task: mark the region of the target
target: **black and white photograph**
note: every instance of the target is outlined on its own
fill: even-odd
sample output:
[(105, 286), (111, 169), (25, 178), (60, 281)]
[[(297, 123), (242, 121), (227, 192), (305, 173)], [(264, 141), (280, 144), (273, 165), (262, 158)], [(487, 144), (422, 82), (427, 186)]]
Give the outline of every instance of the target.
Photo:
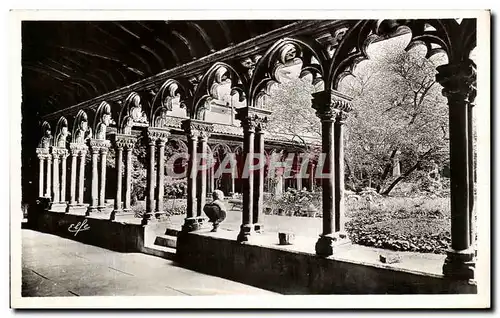
[(490, 11), (460, 11), (324, 12), (306, 12), (218, 15), (213, 12), (114, 12), (80, 11), (56, 12), (10, 11), (13, 38), (9, 60), (13, 66), (11, 136), (11, 308), (296, 308), (487, 308), (491, 306), (490, 99)]

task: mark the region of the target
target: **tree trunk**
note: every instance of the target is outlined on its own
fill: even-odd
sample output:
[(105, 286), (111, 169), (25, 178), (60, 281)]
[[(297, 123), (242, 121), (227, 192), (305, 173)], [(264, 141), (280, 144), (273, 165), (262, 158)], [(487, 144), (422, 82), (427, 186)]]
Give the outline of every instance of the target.
[(392, 162), (397, 153), (398, 149), (397, 148), (392, 151), (392, 152), (388, 162), (385, 167), (382, 175), (379, 184), (376, 189), (377, 193), (380, 193), (382, 189), (382, 187), (387, 177), (387, 176), (391, 170)]

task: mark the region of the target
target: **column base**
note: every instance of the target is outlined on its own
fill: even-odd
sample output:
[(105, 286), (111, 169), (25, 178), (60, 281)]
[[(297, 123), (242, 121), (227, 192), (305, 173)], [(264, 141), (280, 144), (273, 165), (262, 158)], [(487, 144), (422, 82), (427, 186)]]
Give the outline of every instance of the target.
[(104, 205), (100, 205), (102, 206), (98, 206), (97, 209), (99, 212), (105, 212), (105, 211), (107, 207)]
[(144, 213), (141, 223), (141, 225), (146, 225), (157, 222), (157, 219), (154, 212)]
[(334, 249), (337, 246), (346, 244), (350, 242), (346, 235), (341, 233), (332, 233), (334, 234), (321, 235), (317, 242), (315, 246), (316, 253), (317, 255), (327, 257), (333, 255)]
[(447, 256), (443, 265), (443, 276), (459, 280), (474, 280), (475, 264), (475, 259), (474, 261), (475, 251), (472, 249), (468, 249), (460, 251), (451, 250), (447, 252)]
[(258, 223), (254, 223), (253, 225), (254, 229), (254, 232), (258, 233), (262, 233), (264, 230), (264, 225)]
[(241, 243), (242, 242), (248, 242), (252, 233), (254, 228), (252, 224), (244, 224), (240, 226), (240, 231), (237, 237), (237, 241)]
[(185, 221), (182, 227), (182, 232), (189, 232), (196, 231), (202, 228), (203, 224), (205, 219), (202, 217), (192, 217), (190, 218), (185, 218)]
[(89, 206), (86, 212), (86, 216), (88, 216), (92, 213), (98, 212), (98, 207), (96, 206)]
[(67, 206), (66, 202), (52, 202), (50, 206), (50, 210), (52, 211), (59, 212), (66, 212)]
[(86, 215), (86, 212), (88, 208), (86, 205), (74, 204), (69, 204), (66, 209), (66, 213), (78, 215)]
[(110, 215), (110, 221), (114, 221), (116, 219), (116, 215), (124, 212), (122, 211), (124, 210), (113, 210)]

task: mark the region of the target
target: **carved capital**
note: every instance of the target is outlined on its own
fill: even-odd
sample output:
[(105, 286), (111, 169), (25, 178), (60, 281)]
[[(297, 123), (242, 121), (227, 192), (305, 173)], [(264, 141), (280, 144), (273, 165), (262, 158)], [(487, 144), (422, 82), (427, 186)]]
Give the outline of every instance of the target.
[(214, 129), (213, 124), (212, 124), (202, 121), (191, 119), (187, 119), (187, 120), (182, 121), (181, 126), (187, 135), (193, 138), (201, 137), (203, 135), (207, 137), (212, 133)]
[(170, 135), (170, 133), (168, 130), (157, 128), (153, 128), (149, 127), (147, 133), (149, 141), (149, 145), (151, 145), (151, 143), (158, 143), (159, 145), (164, 144), (167, 142)]
[(347, 119), (348, 115), (348, 113), (344, 111), (339, 111), (337, 114), (336, 119), (336, 123), (343, 125)]
[(93, 154), (98, 153), (101, 149), (102, 148), (109, 148), (111, 144), (109, 140), (91, 139), (89, 142), (90, 147)]
[(244, 130), (252, 132), (259, 131), (263, 131), (266, 129), (268, 121), (268, 115), (272, 113), (266, 110), (258, 109), (251, 107), (245, 107), (236, 109), (236, 119), (241, 120), (241, 125)]
[(44, 159), (50, 156), (48, 148), (36, 148), (36, 152), (39, 159)]
[(339, 113), (346, 113), (351, 112), (352, 108), (351, 104), (352, 98), (339, 92), (331, 90), (330, 91), (326, 90), (321, 92), (313, 93), (312, 106), (316, 111), (316, 115), (322, 120), (333, 120), (339, 116)]
[(116, 134), (114, 137), (114, 143), (115, 147), (125, 149), (133, 149), (135, 145), (136, 141), (136, 137), (131, 135), (123, 134)]
[(476, 96), (476, 66), (474, 62), (469, 60), (459, 63), (442, 65), (437, 67), (438, 74), (436, 74), (436, 81), (443, 86), (442, 92), (444, 96), (453, 101), (461, 101), (471, 103), (473, 103)]
[(72, 155), (75, 156), (82, 153), (85, 154), (88, 148), (85, 144), (79, 143), (70, 143), (70, 150)]
[(52, 147), (51, 152), (53, 160), (59, 160), (60, 157), (64, 155), (65, 151), (67, 152), (67, 150), (62, 148), (54, 147)]

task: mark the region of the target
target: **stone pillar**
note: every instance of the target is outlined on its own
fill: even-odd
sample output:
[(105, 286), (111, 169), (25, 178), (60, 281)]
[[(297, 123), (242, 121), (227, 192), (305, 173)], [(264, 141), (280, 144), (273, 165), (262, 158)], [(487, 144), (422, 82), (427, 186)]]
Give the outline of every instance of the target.
[[(184, 130), (188, 140), (188, 154), (189, 156), (187, 170), (187, 214), (182, 230), (186, 232), (197, 230), (201, 227), (204, 218), (198, 215), (197, 187), (197, 174), (196, 168), (198, 160), (197, 155), (197, 141), (199, 137), (208, 139), (208, 135), (213, 131), (213, 125), (202, 121), (191, 119), (187, 119), (182, 122), (182, 127)], [(199, 196), (198, 200), (202, 200)]]
[(310, 166), (309, 183), (310, 191), (313, 192), (314, 190), (314, 180), (315, 168), (315, 164), (311, 162), (310, 161)]
[(147, 138), (147, 163), (148, 161), (147, 170), (147, 186), (146, 209), (142, 222), (143, 225), (145, 225), (150, 221), (154, 220), (153, 213), (155, 206), (155, 170), (155, 149), (156, 137), (148, 131)]
[(72, 147), (71, 150), (71, 163), (70, 184), (70, 198), (69, 205), (73, 206), (76, 205), (76, 179), (78, 154), (79, 150)]
[(110, 220), (115, 220), (116, 214), (122, 212), (122, 181), (123, 159), (123, 145), (124, 144), (117, 140), (115, 142), (115, 159), (116, 179), (116, 183), (117, 181), (114, 203), (114, 208), (110, 216)]
[(475, 257), (474, 249), (471, 245), (471, 223), (470, 206), (471, 194), (470, 187), (474, 185), (470, 183), (470, 165), (469, 136), (469, 102), (475, 97), (476, 69), (474, 62), (469, 60), (458, 63), (444, 65), (437, 67), (436, 80), (444, 87), (443, 94), (448, 99), (450, 136), (450, 170), (451, 176), (450, 180), (451, 200), (451, 234), (452, 238), (451, 249), (448, 253), (443, 268), (443, 275), (456, 279), (465, 280), (474, 279)]
[[(256, 172), (254, 177), (255, 187), (254, 193), (254, 197), (252, 221), (253, 223), (254, 231), (259, 233), (263, 230), (263, 226), (260, 222), (260, 217), (263, 212), (263, 203), (264, 181), (264, 171), (265, 167), (264, 166)], [(259, 163), (265, 162), (264, 137), (264, 132), (262, 128), (257, 128), (255, 135), (255, 145), (254, 147), (255, 153), (259, 158)]]
[(84, 203), (84, 189), (85, 171), (85, 167), (86, 155), (87, 151), (86, 148), (82, 148), (84, 149), (81, 149), (79, 154), (80, 160), (79, 174), (78, 179), (79, 177), (78, 194), (78, 205), (83, 205)]
[(49, 153), (46, 158), (47, 167), (46, 170), (46, 186), (45, 191), (46, 189), (45, 196), (46, 197), (51, 199), (52, 189), (52, 183), (51, 179), (52, 173), (52, 157)]
[[(197, 210), (196, 216), (201, 217), (203, 212), (203, 208), (206, 204), (207, 190), (207, 170), (198, 172), (199, 178), (199, 184), (197, 196), (198, 198), (198, 202), (196, 212)], [(202, 158), (197, 160), (203, 160), (203, 164), (206, 168), (207, 163), (208, 149), (207, 143), (209, 135), (205, 132), (200, 132), (199, 141), (199, 148)]]
[(231, 193), (234, 194), (235, 192), (235, 182), (236, 172), (237, 168), (236, 167), (232, 167), (231, 174)]
[(105, 146), (101, 147), (100, 154), (100, 164), (101, 162), (100, 171), (100, 177), (99, 198), (99, 204), (98, 208), (100, 212), (104, 212), (106, 208), (105, 196), (106, 184), (106, 171), (107, 155), (108, 149), (107, 145), (103, 145)]
[(129, 212), (131, 209), (131, 182), (132, 160), (132, 154), (133, 144), (130, 144), (125, 146), (125, 162), (126, 160), (125, 167), (125, 193), (124, 204), (123, 208), (124, 212)]
[(157, 159), (158, 157), (157, 170), (157, 189), (156, 208), (155, 213), (156, 211), (158, 217), (163, 213), (164, 185), (165, 163), (165, 145), (167, 141), (167, 135), (158, 138), (157, 142), (158, 144), (158, 154)]
[(323, 202), (323, 228), (322, 233), (316, 244), (316, 254), (323, 256), (328, 256), (332, 255), (334, 246), (341, 237), (333, 232), (340, 227), (335, 224), (335, 192), (338, 192), (335, 187), (335, 170), (335, 155), (334, 124), (337, 114), (342, 111), (348, 112), (352, 109), (349, 103), (351, 99), (349, 97), (335, 91), (324, 91), (313, 94), (313, 107), (316, 111), (317, 115), (321, 120), (322, 126), (322, 153), (325, 157), (323, 167), (319, 167), (324, 174), (322, 180)]
[(46, 155), (46, 150), (43, 148), (37, 148), (36, 152), (39, 160), (39, 178), (38, 191), (39, 189), (38, 196), (43, 198), (44, 194), (44, 175), (45, 171), (44, 167)]
[(334, 144), (335, 158), (334, 162), (335, 170), (334, 168), (335, 178), (335, 227), (335, 231), (342, 239), (347, 237), (345, 230), (345, 212), (344, 193), (345, 189), (344, 180), (344, 125), (347, 115), (344, 111), (340, 111), (336, 119), (334, 126)]
[(91, 213), (96, 211), (98, 207), (98, 159), (100, 148), (100, 147), (96, 145), (91, 143), (92, 163), (91, 189), (91, 202), (87, 212), (87, 216)]
[(66, 169), (66, 163), (68, 155), (68, 152), (65, 148), (61, 155), (61, 176), (60, 195), (60, 201), (62, 202), (66, 202)]
[(301, 191), (303, 187), (302, 186), (302, 176), (300, 172), (302, 171), (300, 171), (300, 167), (301, 165), (299, 160), (299, 167), (296, 173), (296, 186), (297, 190)]
[(57, 203), (60, 202), (60, 194), (59, 173), (59, 160), (60, 154), (59, 149), (54, 148), (52, 149), (53, 163), (53, 171), (52, 169), (53, 177), (52, 176), (53, 180), (52, 194), (53, 202)]

